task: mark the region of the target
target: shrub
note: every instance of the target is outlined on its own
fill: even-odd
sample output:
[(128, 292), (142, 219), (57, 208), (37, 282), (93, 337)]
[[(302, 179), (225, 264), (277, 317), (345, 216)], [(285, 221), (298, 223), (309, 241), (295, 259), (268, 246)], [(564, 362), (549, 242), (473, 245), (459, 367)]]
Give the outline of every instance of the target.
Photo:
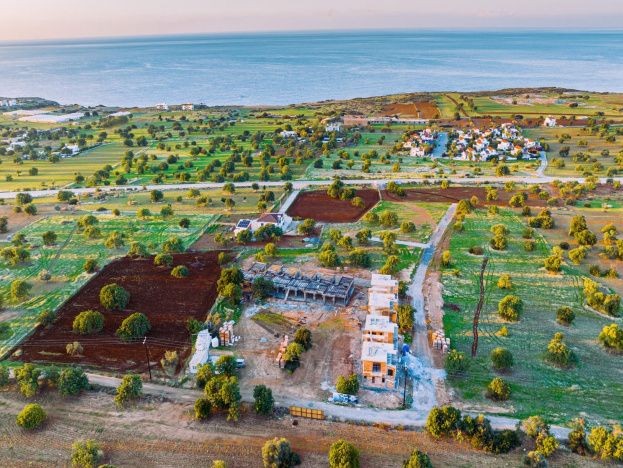
[(491, 351), (490, 356), (493, 366), (496, 371), (505, 371), (510, 369), (514, 364), (513, 356), (511, 352), (507, 349), (502, 347), (496, 347)]
[(443, 267), (449, 267), (451, 264), (451, 252), (448, 250), (444, 250), (441, 257), (441, 263)]
[(85, 373), (81, 368), (73, 367), (65, 368), (60, 371), (58, 383), (58, 389), (60, 394), (66, 396), (72, 396), (80, 394), (82, 390), (87, 389), (89, 385), (88, 379)]
[(114, 402), (119, 406), (123, 406), (132, 400), (134, 400), (140, 397), (142, 393), (142, 382), (140, 376), (136, 374), (125, 374), (119, 386), (117, 387)]
[(547, 458), (554, 454), (554, 452), (558, 449), (559, 445), (555, 437), (545, 432), (540, 432), (536, 439), (536, 450), (541, 453)]
[(521, 312), (523, 308), (523, 302), (518, 296), (512, 295), (506, 295), (498, 304), (498, 313), (500, 317), (508, 321), (518, 321)]
[(544, 455), (540, 452), (536, 450), (528, 452), (528, 453), (524, 458), (524, 465), (533, 467), (538, 468), (547, 468), (548, 465)]
[(343, 375), (338, 376), (336, 383), (336, 389), (339, 393), (352, 395), (356, 395), (359, 390), (359, 384), (358, 377), (356, 374), (352, 374), (347, 377), (341, 376)]
[(574, 357), (572, 352), (563, 341), (564, 337), (563, 333), (556, 333), (548, 345), (546, 355), (546, 359), (553, 364), (562, 367), (566, 367), (570, 365)]
[(612, 323), (612, 324), (604, 326), (598, 337), (598, 341), (605, 347), (608, 349), (618, 351), (623, 351), (623, 332), (616, 323)]
[(148, 256), (148, 253), (146, 247), (142, 244), (138, 242), (132, 242), (130, 245), (129, 251), (128, 252), (128, 256), (135, 257), (139, 257), (143, 258)]
[(400, 231), (403, 233), (410, 233), (415, 232), (416, 228), (415, 224), (413, 222), (409, 221), (403, 221), (400, 227)]
[(328, 458), (329, 462), (329, 468), (359, 468), (360, 464), (358, 450), (350, 443), (341, 439), (332, 444), (329, 450)]
[(623, 462), (623, 435), (619, 426), (615, 426), (614, 430), (601, 426), (595, 426), (588, 435), (588, 443), (593, 452), (598, 455), (603, 460), (612, 460), (616, 462)]
[(32, 430), (38, 428), (44, 423), (47, 418), (46, 414), (42, 407), (38, 404), (34, 403), (26, 404), (23, 409), (18, 413), (16, 420), (17, 424), (21, 427), (28, 430)]
[(38, 316), (38, 322), (43, 326), (48, 326), (55, 322), (57, 318), (57, 317), (56, 313), (48, 309), (46, 309), (41, 312)]
[(494, 400), (499, 401), (505, 401), (509, 399), (511, 392), (510, 385), (501, 378), (496, 376), (487, 386), (487, 397)]
[(165, 266), (169, 267), (172, 266), (173, 262), (173, 257), (171, 254), (165, 253), (158, 253), (154, 258), (154, 265), (157, 266)]
[(174, 267), (171, 272), (171, 276), (175, 277), (176, 278), (184, 278), (188, 276), (189, 272), (188, 268), (184, 265), (179, 265), (175, 267)]
[(254, 403), (254, 407), (257, 414), (268, 415), (272, 414), (274, 407), (274, 400), (272, 390), (264, 385), (256, 385), (253, 391)]
[(103, 454), (99, 444), (95, 441), (91, 439), (88, 439), (84, 441), (75, 441), (72, 445), (72, 454), (71, 459), (72, 467), (79, 468), (93, 468), (97, 467)]
[(29, 293), (32, 288), (31, 284), (19, 279), (11, 281), (10, 288), (10, 295), (12, 300), (16, 302), (23, 300), (27, 297)]
[(262, 459), (264, 468), (289, 468), (300, 463), (300, 457), (292, 451), (289, 441), (284, 438), (274, 438), (266, 442), (262, 448)]
[(588, 442), (586, 438), (585, 425), (583, 419), (577, 419), (573, 421), (572, 429), (569, 434), (568, 439), (568, 446), (571, 451), (580, 455), (586, 455), (590, 453), (590, 448)]
[(502, 274), (498, 280), (497, 284), (498, 288), (503, 289), (512, 289), (512, 282), (510, 274)]
[(461, 412), (457, 409), (448, 405), (440, 407), (434, 407), (429, 413), (425, 426), (425, 430), (433, 437), (438, 439), (442, 437), (453, 435), (454, 433), (459, 427), (461, 420)]
[(524, 249), (526, 252), (530, 252), (534, 251), (535, 247), (535, 242), (532, 240), (527, 240), (523, 242)]
[(78, 341), (75, 341), (71, 343), (67, 343), (66, 348), (66, 354), (73, 357), (74, 356), (80, 355), (83, 351), (83, 347), (82, 346)]
[(194, 415), (195, 419), (200, 420), (205, 420), (209, 418), (211, 414), (212, 409), (212, 405), (209, 399), (205, 398), (200, 398), (195, 401), (194, 408)]
[(453, 349), (445, 356), (445, 368), (448, 374), (452, 375), (461, 374), (465, 373), (469, 367), (469, 362), (464, 353)]
[(83, 268), (85, 272), (90, 274), (95, 272), (97, 269), (97, 260), (95, 259), (87, 259), (84, 264)]
[(541, 416), (532, 416), (523, 421), (522, 426), (524, 431), (528, 437), (535, 439), (541, 432), (549, 433), (549, 425), (545, 422)]
[(544, 261), (544, 266), (547, 271), (554, 273), (559, 272), (561, 269), (563, 260), (562, 256), (556, 253), (554, 253), (548, 257)]
[(101, 288), (99, 296), (101, 305), (108, 310), (123, 310), (127, 305), (131, 295), (122, 287), (113, 282)]
[(298, 343), (303, 347), (305, 351), (311, 349), (312, 345), (312, 336), (311, 331), (305, 327), (301, 327), (296, 330), (294, 338), (294, 342)]
[(570, 325), (575, 319), (575, 313), (572, 308), (568, 306), (564, 306), (559, 308), (556, 312), (556, 321), (563, 325)]
[(428, 455), (425, 453), (418, 450), (413, 450), (408, 460), (403, 461), (403, 468), (432, 468), (432, 464)]
[(104, 328), (104, 316), (99, 312), (91, 310), (87, 310), (79, 313), (74, 319), (72, 325), (73, 332), (83, 335), (98, 333)]
[(41, 369), (35, 367), (33, 364), (25, 363), (20, 367), (15, 369), (15, 377), (20, 391), (25, 397), (30, 398), (36, 395), (39, 389), (39, 378), (42, 372)]
[(116, 332), (117, 336), (124, 341), (130, 341), (144, 337), (148, 332), (152, 328), (148, 319), (144, 314), (136, 312), (132, 314), (123, 320)]
[(479, 255), (477, 256), (483, 255), (484, 251), (484, 249), (480, 246), (473, 246), (468, 249), (469, 253), (473, 255)]
[(0, 388), (4, 387), (4, 386), (8, 385), (9, 381), (9, 371), (8, 367), (0, 366)]

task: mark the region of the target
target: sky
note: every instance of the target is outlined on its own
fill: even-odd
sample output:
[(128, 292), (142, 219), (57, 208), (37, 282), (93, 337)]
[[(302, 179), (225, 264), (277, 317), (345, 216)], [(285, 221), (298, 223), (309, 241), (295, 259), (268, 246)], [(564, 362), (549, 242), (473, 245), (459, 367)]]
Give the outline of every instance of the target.
[(623, 25), (623, 0), (401, 0), (316, 0), (305, 2), (296, 0), (0, 0), (0, 16), (2, 23), (0, 30), (0, 41), (171, 34), (215, 33), (239, 32), (367, 29), (420, 29), (493, 28), (498, 29), (547, 28), (620, 29)]

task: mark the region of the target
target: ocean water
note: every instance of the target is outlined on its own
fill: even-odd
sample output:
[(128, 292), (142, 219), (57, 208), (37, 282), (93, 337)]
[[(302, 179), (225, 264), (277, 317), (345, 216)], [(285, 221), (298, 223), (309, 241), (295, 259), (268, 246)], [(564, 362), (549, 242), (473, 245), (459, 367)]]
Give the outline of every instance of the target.
[(597, 91), (623, 91), (623, 31), (579, 32), (550, 32), (534, 31), (512, 32), (444, 31), (376, 31), (372, 32), (336, 32), (177, 36), (26, 43), (0, 43), (0, 96), (38, 96), (62, 102), (92, 105), (147, 106), (160, 102), (175, 103), (192, 102), (213, 105), (240, 104), (287, 104), (337, 98), (352, 98), (403, 92), (456, 90), (461, 91), (491, 90), (507, 87), (555, 86)]

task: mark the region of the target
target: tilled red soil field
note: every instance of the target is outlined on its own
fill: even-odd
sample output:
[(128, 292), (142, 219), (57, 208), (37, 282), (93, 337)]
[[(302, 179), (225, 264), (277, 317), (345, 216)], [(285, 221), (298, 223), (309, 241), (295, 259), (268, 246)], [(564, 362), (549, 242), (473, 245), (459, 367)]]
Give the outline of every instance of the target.
[[(93, 278), (58, 311), (58, 320), (50, 327), (40, 327), (21, 346), (23, 353), (21, 359), (25, 361), (75, 363), (121, 372), (130, 371), (142, 372), (147, 370), (146, 353), (141, 341), (126, 343), (115, 336), (115, 332), (123, 320), (132, 313), (141, 312), (147, 316), (152, 327), (147, 336), (152, 368), (160, 369), (159, 362), (166, 350), (178, 350), (181, 363), (188, 357), (191, 347), (189, 334), (185, 325), (189, 318), (204, 320), (216, 297), (216, 282), (221, 274), (217, 261), (218, 251), (202, 253), (187, 253), (174, 255), (174, 265), (186, 265), (190, 272), (189, 277), (177, 279), (170, 275), (170, 268), (153, 266), (153, 257), (142, 259), (123, 258), (112, 262)], [(123, 312), (106, 310), (99, 304), (99, 290), (109, 283), (117, 283), (126, 289), (131, 295), (128, 307)], [(77, 314), (88, 309), (101, 311), (105, 317), (104, 329), (98, 334), (85, 336), (72, 333), (72, 323)], [(85, 348), (81, 355), (73, 357), (66, 354), (66, 344), (77, 341)]]
[(311, 218), (319, 222), (338, 223), (342, 223), (355, 222), (379, 201), (379, 195), (378, 191), (369, 189), (355, 191), (357, 196), (363, 199), (365, 206), (361, 208), (353, 206), (350, 200), (340, 200), (329, 197), (325, 190), (301, 192), (287, 211), (288, 215), (295, 218), (298, 217), (304, 219)]
[[(383, 199), (397, 202), (412, 201), (435, 202), (451, 203), (456, 202), (462, 199), (469, 199), (475, 195), (479, 199), (481, 203), (492, 204), (500, 206), (507, 206), (510, 199), (516, 192), (507, 192), (501, 188), (498, 189), (498, 200), (489, 202), (486, 201), (486, 192), (484, 187), (471, 187), (459, 186), (442, 189), (438, 187), (415, 189), (406, 189), (406, 196), (401, 197), (386, 191), (382, 192)], [(528, 206), (543, 207), (547, 205), (546, 200), (539, 199), (535, 194), (530, 193), (526, 202)]]

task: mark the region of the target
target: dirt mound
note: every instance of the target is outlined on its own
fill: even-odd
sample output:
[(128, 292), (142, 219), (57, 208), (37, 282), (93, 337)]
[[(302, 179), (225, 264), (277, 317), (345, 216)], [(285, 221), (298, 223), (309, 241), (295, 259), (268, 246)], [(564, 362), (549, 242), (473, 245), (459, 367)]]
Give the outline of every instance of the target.
[[(111, 263), (95, 276), (58, 311), (58, 320), (48, 328), (39, 327), (31, 337), (21, 345), (23, 361), (77, 363), (113, 371), (147, 371), (145, 351), (142, 341), (127, 343), (115, 337), (115, 331), (126, 317), (135, 312), (145, 313), (153, 327), (147, 336), (152, 368), (160, 368), (159, 361), (167, 350), (177, 350), (182, 363), (188, 356), (191, 349), (190, 337), (185, 325), (189, 318), (204, 320), (216, 297), (216, 282), (221, 272), (217, 262), (218, 251), (203, 253), (178, 254), (174, 256), (174, 265), (186, 265), (190, 272), (189, 277), (178, 279), (170, 275), (170, 268), (156, 267), (153, 263), (153, 257), (142, 259), (122, 258)], [(106, 310), (99, 304), (99, 290), (109, 283), (117, 283), (126, 289), (131, 295), (128, 307), (123, 312)], [(83, 336), (72, 333), (72, 323), (77, 314), (88, 309), (101, 311), (105, 317), (105, 328), (96, 335)], [(73, 357), (66, 354), (66, 344), (77, 340), (84, 348), (82, 355)]]
[(364, 202), (364, 207), (356, 207), (352, 205), (350, 200), (341, 200), (332, 198), (327, 195), (326, 191), (317, 191), (301, 192), (287, 211), (288, 215), (295, 218), (311, 218), (319, 222), (342, 223), (355, 222), (379, 201), (379, 194), (377, 190), (366, 189), (366, 190), (356, 190), (356, 196), (362, 198)]
[[(507, 192), (502, 189), (498, 189), (498, 200), (486, 202), (486, 191), (484, 187), (472, 187), (458, 186), (445, 189), (438, 187), (410, 189), (406, 189), (406, 196), (400, 197), (386, 191), (382, 192), (383, 199), (397, 202), (404, 201), (415, 201), (432, 202), (453, 203), (463, 199), (469, 199), (473, 196), (477, 197), (481, 203), (492, 204), (500, 206), (507, 206), (510, 199), (516, 192)], [(542, 207), (547, 205), (546, 201), (538, 198), (535, 194), (529, 194), (526, 204), (529, 206)]]

